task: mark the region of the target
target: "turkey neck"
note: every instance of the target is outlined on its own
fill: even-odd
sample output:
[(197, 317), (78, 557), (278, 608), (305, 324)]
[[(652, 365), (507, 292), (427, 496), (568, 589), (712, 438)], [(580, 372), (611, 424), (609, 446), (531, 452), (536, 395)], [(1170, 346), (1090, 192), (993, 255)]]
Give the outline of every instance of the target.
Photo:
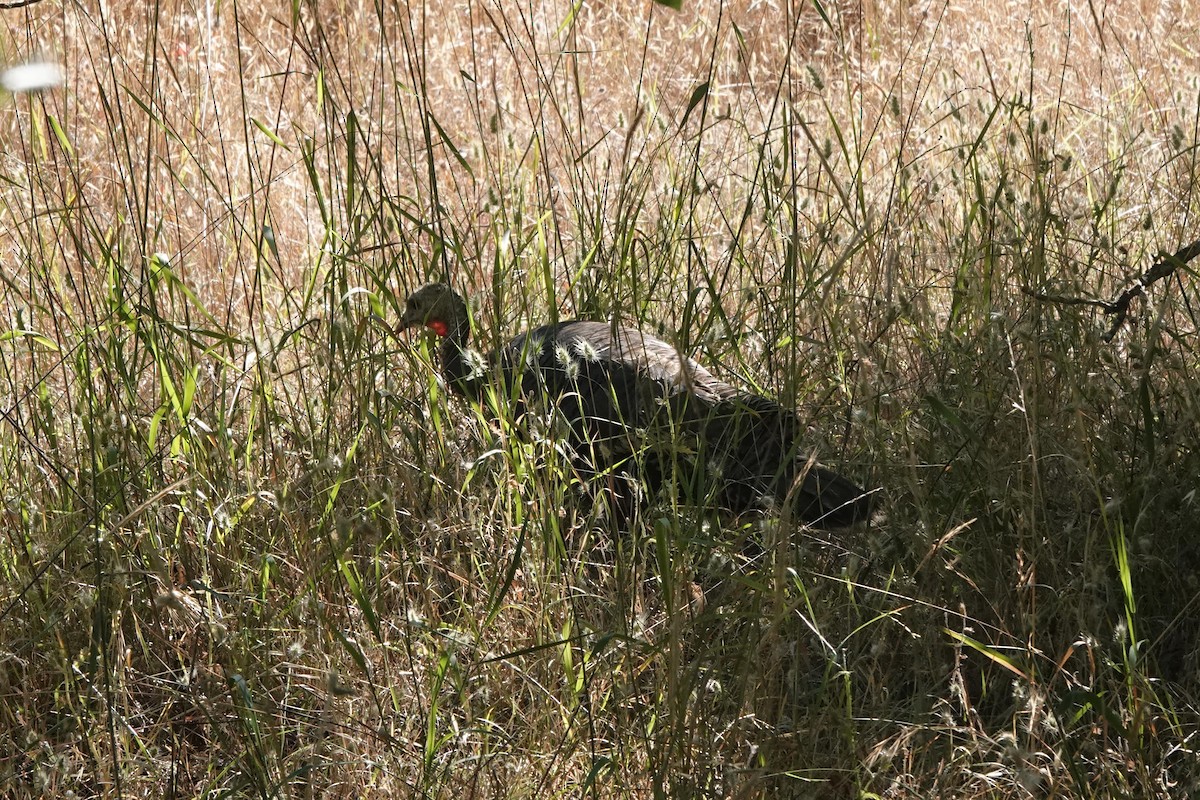
[(447, 320), (448, 330), (439, 345), (444, 377), (452, 390), (461, 395), (468, 396), (476, 393), (481, 375), (478, 366), (471, 363), (474, 355), (468, 348), (470, 325), (465, 315), (456, 315), (453, 319)]

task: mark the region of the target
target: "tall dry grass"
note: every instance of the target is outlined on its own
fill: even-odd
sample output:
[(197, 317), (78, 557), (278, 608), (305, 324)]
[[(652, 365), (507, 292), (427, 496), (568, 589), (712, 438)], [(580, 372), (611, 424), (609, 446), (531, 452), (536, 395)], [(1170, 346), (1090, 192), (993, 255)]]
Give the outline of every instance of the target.
[[(650, 3), (241, 4), (39, 4), (3, 11), (5, 61), (51, 56), (67, 70), (62, 90), (5, 98), (0, 113), (1, 350), (0, 783), (8, 796), (241, 795), (276, 796), (1180, 796), (1196, 788), (1197, 549), (1194, 520), (1197, 420), (1192, 272), (1155, 285), (1112, 344), (1098, 309), (1029, 296), (1113, 297), (1151, 260), (1196, 236), (1197, 12), (1190, 4), (687, 4), (679, 13)], [(796, 404), (821, 457), (879, 490), (877, 519), (863, 529), (830, 535), (768, 520), (739, 524), (661, 499), (631, 531), (614, 536), (550, 446), (522, 440), (445, 393), (423, 340), (394, 341), (373, 318), (394, 322), (407, 291), (435, 278), (471, 293), (487, 343), (554, 316), (619, 317), (660, 333), (731, 380)]]

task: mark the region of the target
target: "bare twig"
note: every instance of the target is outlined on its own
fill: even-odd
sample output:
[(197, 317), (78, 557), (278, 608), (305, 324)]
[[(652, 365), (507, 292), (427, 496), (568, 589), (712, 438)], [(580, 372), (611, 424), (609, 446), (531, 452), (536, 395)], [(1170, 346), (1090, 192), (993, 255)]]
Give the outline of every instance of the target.
[(1134, 298), (1145, 294), (1145, 290), (1154, 283), (1175, 273), (1177, 269), (1200, 255), (1200, 240), (1196, 240), (1172, 254), (1163, 254), (1153, 265), (1112, 301), (1086, 298), (1053, 295), (1035, 291), (1027, 287), (1021, 287), (1024, 294), (1036, 299), (1061, 305), (1088, 305), (1100, 307), (1106, 314), (1114, 317), (1108, 330), (1101, 338), (1107, 342), (1111, 341), (1127, 318), (1130, 306)]

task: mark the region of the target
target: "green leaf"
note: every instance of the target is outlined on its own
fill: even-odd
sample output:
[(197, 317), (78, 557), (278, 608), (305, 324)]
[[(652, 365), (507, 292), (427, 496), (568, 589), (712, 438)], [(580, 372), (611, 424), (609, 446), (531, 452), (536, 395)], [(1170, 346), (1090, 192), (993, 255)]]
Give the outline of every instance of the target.
[(4, 332), (0, 332), (0, 342), (5, 342), (17, 339), (29, 339), (46, 348), (54, 352), (61, 352), (60, 348), (56, 342), (44, 335), (36, 332), (22, 329), (11, 329)]
[(1017, 676), (1028, 682), (1029, 678), (1025, 671), (1018, 666), (1013, 660), (991, 647), (963, 634), (944, 627), (943, 632), (960, 643), (974, 650), (1000, 666), (1010, 671)]
[(694, 90), (690, 98), (682, 120), (679, 126), (681, 130), (686, 124), (689, 117), (694, 109), (708, 96), (711, 81), (705, 81)]
[(474, 178), (474, 174), (469, 164), (459, 149), (453, 142), (448, 134), (432, 114), (428, 114), (428, 119), (432, 123), (441, 139), (450, 153), (463, 168), (467, 172), (470, 177)]
[(155, 412), (151, 418), (147, 436), (147, 445), (152, 451), (157, 442), (161, 425), (165, 416), (170, 410), (169, 404), (163, 403)]
[(510, 561), (509, 567), (506, 571), (503, 583), (496, 592), (494, 597), (488, 605), (484, 623), (485, 627), (491, 624), (499, 610), (513, 583), (515, 575), (520, 563), (529, 522), (529, 518), (526, 518), (523, 523)]
[(937, 396), (933, 394), (927, 394), (924, 399), (934, 413), (949, 427), (960, 433), (966, 440), (974, 442), (978, 440), (978, 436), (974, 430), (964, 422), (957, 412)]
[(49, 122), (61, 148), (70, 156), (74, 157), (74, 150), (67, 135), (63, 129), (55, 116), (48, 114)]
[(290, 151), (290, 150), (280, 137), (271, 130), (262, 122), (254, 117), (250, 117), (251, 121), (257, 128), (271, 139), (275, 143), (285, 150)]

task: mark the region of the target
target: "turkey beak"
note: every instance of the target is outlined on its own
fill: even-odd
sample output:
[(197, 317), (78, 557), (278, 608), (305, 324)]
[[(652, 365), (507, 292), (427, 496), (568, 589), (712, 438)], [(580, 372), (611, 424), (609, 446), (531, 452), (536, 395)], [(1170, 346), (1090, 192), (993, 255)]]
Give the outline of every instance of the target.
[(407, 330), (414, 327), (419, 327), (424, 324), (424, 320), (419, 311), (412, 309), (407, 309), (401, 319), (397, 332)]

